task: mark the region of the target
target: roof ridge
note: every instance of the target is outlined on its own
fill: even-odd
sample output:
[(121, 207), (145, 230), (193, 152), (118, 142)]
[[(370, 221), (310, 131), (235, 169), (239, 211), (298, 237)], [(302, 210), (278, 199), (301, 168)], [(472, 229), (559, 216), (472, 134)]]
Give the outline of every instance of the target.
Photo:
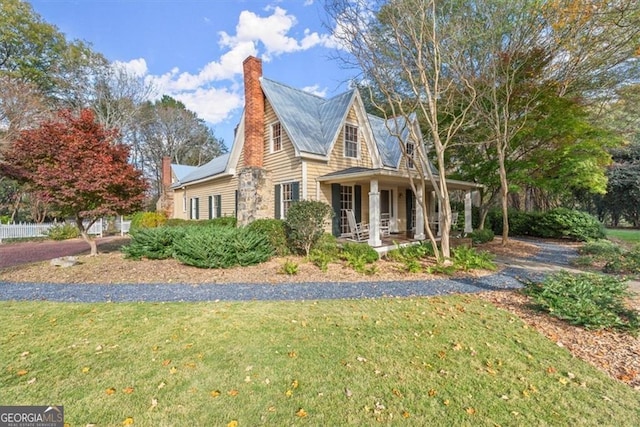
[(316, 98), (322, 101), (326, 101), (327, 99), (320, 96), (292, 86), (281, 82), (275, 81), (275, 80), (264, 77), (262, 77), (263, 80), (267, 80), (272, 83), (300, 93), (306, 95)]

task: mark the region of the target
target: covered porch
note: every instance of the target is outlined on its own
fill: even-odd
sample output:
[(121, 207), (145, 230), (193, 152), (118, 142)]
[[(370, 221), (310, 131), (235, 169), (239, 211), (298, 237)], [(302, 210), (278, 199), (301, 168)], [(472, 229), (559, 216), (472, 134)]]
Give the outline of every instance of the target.
[[(319, 177), (317, 181), (318, 191), (323, 193), (326, 199), (330, 200), (335, 214), (333, 219), (332, 232), (336, 237), (360, 241), (364, 241), (353, 234), (353, 228), (349, 221), (348, 214), (354, 215), (356, 223), (366, 224), (367, 232), (366, 243), (375, 248), (381, 248), (397, 242), (421, 241), (427, 238), (426, 228), (430, 227), (434, 234), (440, 235), (441, 210), (430, 182), (423, 183), (415, 176), (416, 192), (412, 190), (408, 174), (402, 172), (385, 169), (350, 168)], [(479, 184), (453, 180), (446, 180), (447, 186), (450, 192), (458, 191), (464, 193), (464, 224), (462, 231), (469, 234), (472, 230), (472, 192), (483, 187)], [(423, 211), (420, 207), (423, 202), (427, 204), (428, 222), (424, 216)]]

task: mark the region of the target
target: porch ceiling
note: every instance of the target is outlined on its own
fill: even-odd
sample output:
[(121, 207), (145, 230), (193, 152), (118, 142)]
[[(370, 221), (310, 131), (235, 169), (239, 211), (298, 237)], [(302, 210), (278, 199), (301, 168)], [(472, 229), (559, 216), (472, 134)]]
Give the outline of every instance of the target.
[[(380, 183), (388, 184), (409, 185), (409, 174), (405, 172), (381, 168), (375, 169), (360, 167), (353, 167), (330, 173), (316, 178), (320, 182), (329, 184), (336, 183), (366, 183), (373, 179), (378, 179)], [(446, 179), (447, 185), (450, 190), (470, 190), (483, 188), (483, 185), (476, 183)], [(413, 179), (419, 179), (416, 173)], [(427, 187), (431, 183), (427, 181)]]

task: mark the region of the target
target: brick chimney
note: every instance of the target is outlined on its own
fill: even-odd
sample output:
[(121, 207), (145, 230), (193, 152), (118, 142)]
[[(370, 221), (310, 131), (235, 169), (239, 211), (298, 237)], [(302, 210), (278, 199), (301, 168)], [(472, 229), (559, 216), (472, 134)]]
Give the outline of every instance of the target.
[(246, 167), (263, 167), (264, 145), (264, 96), (261, 88), (260, 79), (262, 76), (262, 61), (256, 57), (250, 56), (243, 61), (245, 101), (245, 130), (244, 153), (244, 163)]
[(261, 88), (262, 66), (262, 61), (250, 55), (243, 63), (245, 98), (244, 125), (243, 157), (244, 163), (243, 167), (238, 173), (238, 193), (236, 217), (239, 225), (247, 225), (256, 219), (272, 217), (274, 210), (274, 204), (273, 188), (269, 171), (265, 170), (263, 164), (265, 139), (264, 141), (265, 127), (265, 98)]
[(170, 187), (172, 183), (171, 168), (171, 158), (165, 155), (162, 159), (161, 182), (162, 182), (163, 192)]

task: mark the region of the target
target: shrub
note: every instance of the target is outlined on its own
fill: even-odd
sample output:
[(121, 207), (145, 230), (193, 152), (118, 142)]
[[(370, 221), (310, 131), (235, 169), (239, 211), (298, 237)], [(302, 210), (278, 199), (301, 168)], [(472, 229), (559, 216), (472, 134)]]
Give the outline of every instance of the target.
[(207, 227), (211, 226), (224, 227), (235, 228), (237, 224), (237, 220), (235, 217), (227, 216), (206, 220), (188, 220), (177, 218), (171, 218), (166, 221), (165, 225), (171, 227), (189, 226), (202, 227)]
[(460, 246), (452, 249), (453, 257), (453, 264), (456, 270), (461, 270), (466, 271), (474, 269), (495, 270), (497, 267), (493, 260), (493, 255), (487, 252), (477, 250), (473, 248), (468, 248), (464, 246)]
[(472, 232), (468, 235), (472, 240), (472, 244), (480, 244), (489, 242), (494, 240), (495, 235), (493, 230), (484, 228), (486, 229), (477, 229)]
[(603, 272), (615, 274), (635, 274), (640, 273), (640, 246), (637, 246), (633, 249), (610, 257), (614, 259), (611, 259), (607, 262), (603, 268)]
[(308, 257), (312, 247), (324, 233), (324, 230), (328, 222), (333, 217), (333, 210), (328, 204), (317, 201), (305, 201), (294, 202), (288, 209), (285, 221), (288, 239), (291, 249), (297, 252), (302, 252)]
[(346, 261), (347, 266), (351, 267), (356, 271), (360, 273), (369, 273), (373, 270), (367, 270), (367, 264), (371, 264), (375, 262), (379, 259), (379, 255), (373, 248), (366, 244), (354, 243), (344, 243), (340, 257)]
[(47, 230), (46, 234), (50, 239), (55, 240), (65, 240), (69, 239), (76, 238), (80, 235), (79, 231), (76, 225), (68, 223), (61, 223), (53, 226)]
[(565, 208), (557, 208), (542, 214), (537, 222), (533, 222), (534, 226), (535, 235), (539, 237), (568, 238), (580, 241), (586, 241), (596, 239), (601, 239), (605, 237), (605, 230), (602, 224), (593, 216), (581, 211), (567, 209)]
[(309, 260), (324, 272), (328, 270), (328, 264), (335, 261), (339, 258), (340, 248), (338, 245), (336, 237), (328, 233), (324, 233), (313, 246), (309, 255)]
[(289, 260), (286, 260), (282, 266), (281, 268), (281, 272), (288, 275), (295, 275), (298, 273), (298, 269), (299, 267), (297, 263), (293, 261)]
[(156, 228), (143, 228), (135, 229), (130, 232), (131, 242), (129, 245), (122, 247), (121, 251), (124, 253), (126, 258), (139, 259), (144, 257), (150, 259), (166, 259), (173, 256), (173, 247), (174, 241), (185, 233), (185, 228), (169, 227), (160, 227)]
[(558, 318), (565, 320), (572, 324), (584, 327), (588, 329), (599, 329), (610, 328), (629, 331), (636, 333), (640, 328), (640, 319), (637, 312), (627, 309), (625, 305), (625, 299), (630, 295), (624, 280), (614, 277), (591, 273), (575, 274), (567, 272), (559, 272), (546, 278), (542, 283), (527, 283), (523, 292), (531, 297), (539, 308)]
[[(585, 241), (605, 238), (604, 228), (596, 218), (584, 212), (562, 208), (557, 208), (544, 213), (509, 211), (509, 227), (510, 235), (516, 235), (549, 238), (568, 238), (580, 241)], [(490, 212), (487, 219), (493, 232), (497, 234), (502, 234), (502, 212), (494, 210)]]
[(579, 253), (583, 255), (592, 255), (597, 258), (605, 259), (622, 254), (622, 248), (618, 245), (611, 241), (606, 239), (598, 239), (586, 243), (579, 249)]
[(287, 244), (287, 240), (284, 221), (277, 219), (259, 219), (254, 221), (247, 226), (248, 229), (261, 234), (265, 236), (270, 243), (274, 250), (274, 253), (278, 256), (284, 256), (288, 254), (289, 250)]
[(184, 228), (184, 234), (174, 241), (174, 257), (185, 264), (203, 268), (228, 268), (239, 265), (244, 266), (257, 264), (268, 260), (273, 255), (273, 250), (267, 238), (260, 233), (250, 230), (245, 227), (237, 228), (212, 226), (208, 227), (190, 227)]
[(131, 231), (139, 228), (155, 228), (164, 225), (167, 221), (166, 214), (159, 212), (138, 212), (132, 216), (131, 223)]

